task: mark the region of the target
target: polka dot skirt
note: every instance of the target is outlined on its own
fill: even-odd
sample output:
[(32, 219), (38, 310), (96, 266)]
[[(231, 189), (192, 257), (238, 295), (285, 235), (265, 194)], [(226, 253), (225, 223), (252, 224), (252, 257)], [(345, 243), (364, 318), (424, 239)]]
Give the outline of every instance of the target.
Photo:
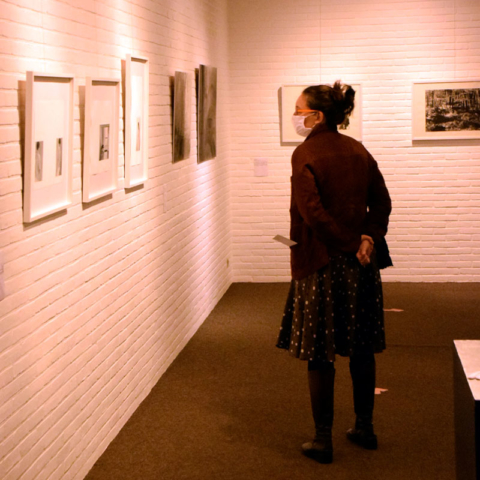
[(331, 257), (328, 265), (303, 280), (292, 280), (276, 347), (288, 350), (292, 355), (302, 360), (310, 360), (317, 359), (334, 361), (335, 355), (350, 356), (354, 353), (367, 352), (380, 353), (385, 347), (385, 335), (384, 330), (382, 285), (379, 271), (374, 260), (367, 267), (362, 267), (353, 253)]

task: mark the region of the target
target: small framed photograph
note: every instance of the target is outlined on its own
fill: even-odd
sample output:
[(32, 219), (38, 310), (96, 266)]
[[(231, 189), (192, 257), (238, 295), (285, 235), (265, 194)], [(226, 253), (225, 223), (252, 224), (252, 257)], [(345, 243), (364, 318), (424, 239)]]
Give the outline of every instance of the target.
[(99, 162), (105, 161), (110, 159), (110, 124), (104, 124), (100, 125), (99, 136), (99, 153), (98, 158)]
[(191, 91), (192, 87), (191, 82), (191, 76), (184, 72), (176, 71), (174, 80), (173, 109), (173, 162), (175, 162), (189, 158), (191, 146)]
[(216, 157), (216, 114), (217, 92), (217, 68), (215, 67), (200, 65), (199, 71), (198, 92), (198, 151), (198, 161), (199, 163)]
[(119, 119), (120, 79), (93, 79), (87, 76), (85, 90), (85, 122), (83, 184), (83, 202), (87, 203), (102, 197), (115, 191), (118, 184), (118, 153)]
[(29, 71), (27, 75), (25, 137), (24, 205), (24, 222), (28, 223), (65, 209), (71, 204), (72, 193), (73, 114), (74, 100), (74, 77), (70, 75), (51, 75), (43, 73), (37, 73)]
[[(306, 84), (302, 85), (283, 85), (281, 88), (281, 106), (280, 110), (281, 114), (281, 143), (287, 145), (297, 145), (303, 142), (306, 138), (297, 134), (292, 123), (291, 119), (294, 112), (297, 99), (302, 94), (303, 90), (311, 85)], [(344, 123), (338, 126), (338, 131), (343, 134), (350, 136), (358, 141), (362, 141), (362, 90), (360, 84), (349, 84), (355, 91), (355, 107), (351, 115), (347, 117)]]
[(412, 92), (412, 140), (459, 140), (480, 139), (480, 81), (457, 81), (423, 82), (413, 83)]
[(126, 61), (125, 94), (125, 187), (128, 188), (143, 184), (148, 178), (148, 132), (149, 110), (149, 64), (148, 59), (127, 55)]

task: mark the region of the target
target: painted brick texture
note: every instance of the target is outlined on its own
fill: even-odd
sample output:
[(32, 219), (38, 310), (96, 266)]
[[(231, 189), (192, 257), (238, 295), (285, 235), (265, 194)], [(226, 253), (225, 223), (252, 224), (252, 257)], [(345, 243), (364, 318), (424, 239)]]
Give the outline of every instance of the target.
[[(379, 163), (391, 193), (394, 206), (388, 239), (395, 266), (382, 274), (385, 281), (480, 281), (480, 142), (433, 142), (411, 145), (411, 117), (412, 81), (480, 80), (480, 3), (475, 0), (340, 0), (264, 1), (246, 0), (229, 4), (232, 123), (232, 217), (234, 264), (234, 281), (287, 281), (290, 277), (288, 248), (270, 240), (278, 233), (288, 235), (290, 158), (294, 147), (280, 146), (278, 100), (278, 89), (284, 83), (331, 83), (338, 79), (352, 83), (361, 83), (363, 94), (363, 142)], [(255, 157), (267, 157), (269, 164), (269, 177), (254, 177), (253, 161)]]
[[(0, 477), (4, 480), (25, 479), (82, 479), (225, 292), (232, 280), (226, 259), (231, 258), (230, 220), (227, 7), (226, 0), (82, 0), (0, 0), (0, 248), (5, 260), (6, 297), (0, 304)], [(150, 58), (150, 105), (149, 178), (143, 187), (123, 190), (123, 142), (120, 142), (119, 190), (110, 196), (87, 205), (81, 203), (81, 168), (83, 133), (83, 87), (86, 75), (96, 78), (121, 77), (121, 61), (129, 53)], [(76, 75), (74, 126), (74, 180), (73, 204), (67, 211), (29, 225), (22, 224), (22, 151), (25, 92), (25, 71), (68, 73)], [(201, 64), (218, 66), (218, 102), (217, 159), (196, 165), (196, 135), (192, 134), (192, 157), (176, 164), (171, 164), (171, 108), (170, 81), (176, 69), (191, 73)], [(191, 123), (193, 134), (196, 128), (194, 106)], [(190, 98), (195, 103), (194, 82)], [(120, 137), (123, 141), (123, 120)]]

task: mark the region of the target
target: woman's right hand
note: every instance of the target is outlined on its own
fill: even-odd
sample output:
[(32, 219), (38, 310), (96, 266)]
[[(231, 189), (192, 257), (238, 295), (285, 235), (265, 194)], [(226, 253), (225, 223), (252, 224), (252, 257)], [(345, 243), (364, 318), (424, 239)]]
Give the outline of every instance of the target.
[(362, 235), (362, 241), (356, 256), (362, 266), (367, 266), (370, 262), (370, 257), (374, 247), (374, 243), (372, 238), (366, 235)]

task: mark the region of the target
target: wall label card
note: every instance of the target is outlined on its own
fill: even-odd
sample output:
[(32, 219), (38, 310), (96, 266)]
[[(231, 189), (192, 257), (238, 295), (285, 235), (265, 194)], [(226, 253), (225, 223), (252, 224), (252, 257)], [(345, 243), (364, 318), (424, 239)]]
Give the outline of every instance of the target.
[(254, 176), (257, 177), (268, 177), (268, 158), (254, 158)]

